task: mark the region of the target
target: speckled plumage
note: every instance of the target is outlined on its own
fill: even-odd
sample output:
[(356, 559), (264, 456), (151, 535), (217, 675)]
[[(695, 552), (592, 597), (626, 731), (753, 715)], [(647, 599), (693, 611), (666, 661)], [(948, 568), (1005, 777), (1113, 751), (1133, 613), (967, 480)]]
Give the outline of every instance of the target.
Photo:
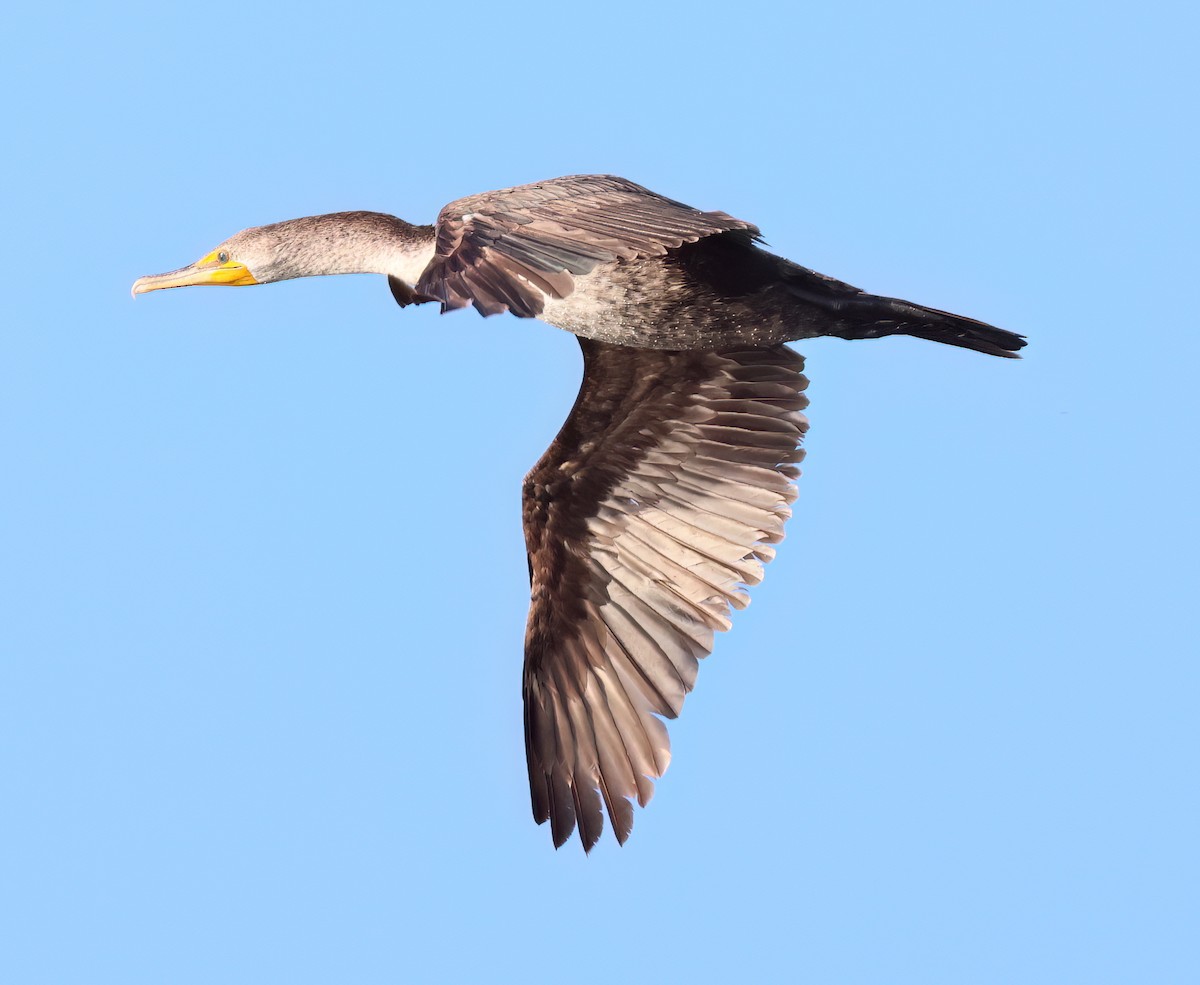
[(671, 349), (721, 348), (748, 344), (765, 345), (825, 335), (851, 339), (907, 334), (1007, 357), (1025, 344), (1019, 336), (969, 318), (866, 292), (772, 254), (758, 246), (758, 227), (722, 212), (702, 212), (614, 176), (572, 176), (464, 198), (445, 206), (437, 219), (435, 255), (416, 283), (416, 293), (442, 301), (444, 311), (473, 304), (483, 315), (509, 311), (522, 317), (535, 317), (576, 334), (617, 345)]
[(663, 719), (677, 716), (716, 631), (728, 628), (730, 608), (743, 608), (782, 536), (795, 492), (805, 421), (803, 359), (781, 343), (823, 335), (852, 339), (904, 334), (1009, 357), (1025, 344), (1019, 336), (977, 321), (892, 298), (877, 297), (762, 250), (756, 226), (720, 212), (701, 212), (615, 176), (563, 177), (461, 199), (443, 208), (435, 226), (415, 226), (386, 214), (361, 212), (310, 217), (242, 231), (195, 266), (137, 282), (135, 292), (200, 283), (259, 283), (321, 273), (384, 273), (400, 305), (439, 301), (444, 312), (472, 305), (482, 313), (535, 317), (577, 334), (585, 357), (584, 378), (575, 406), (550, 448), (525, 480), (523, 503), (531, 587), (523, 682), (527, 759), (534, 817), (550, 823), (556, 847), (577, 830), (586, 850), (596, 844), (606, 812), (620, 842), (632, 831), (634, 800), (645, 805), (670, 759)]

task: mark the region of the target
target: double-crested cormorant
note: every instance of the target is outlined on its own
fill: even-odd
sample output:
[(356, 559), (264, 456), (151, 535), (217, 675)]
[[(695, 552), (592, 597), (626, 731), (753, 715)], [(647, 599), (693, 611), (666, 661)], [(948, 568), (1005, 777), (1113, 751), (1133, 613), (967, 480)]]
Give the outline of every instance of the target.
[(314, 275), (369, 272), (385, 274), (399, 304), (439, 301), (443, 311), (473, 305), (482, 313), (535, 317), (576, 334), (584, 353), (584, 379), (576, 402), (558, 437), (524, 481), (524, 515), (531, 588), (524, 671), (525, 738), (534, 817), (550, 823), (556, 847), (577, 827), (586, 851), (603, 832), (603, 803), (621, 843), (632, 831), (632, 799), (645, 806), (670, 759), (664, 718), (675, 718), (717, 631), (729, 628), (729, 607), (742, 608), (783, 536), (806, 428), (803, 359), (782, 343), (821, 335), (851, 339), (909, 335), (1007, 357), (1025, 345), (1023, 338), (984, 323), (911, 303), (869, 294), (762, 250), (756, 226), (721, 212), (701, 212), (614, 176), (571, 176), (463, 198), (443, 208), (435, 225), (415, 226), (389, 215), (360, 211), (302, 218), (241, 231), (187, 268), (137, 280), (132, 293), (195, 285), (249, 285)]

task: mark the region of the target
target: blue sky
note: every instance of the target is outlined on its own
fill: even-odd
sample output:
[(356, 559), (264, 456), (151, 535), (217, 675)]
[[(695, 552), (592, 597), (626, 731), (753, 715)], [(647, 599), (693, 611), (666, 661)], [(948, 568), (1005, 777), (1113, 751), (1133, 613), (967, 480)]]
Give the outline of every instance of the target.
[[(0, 332), (0, 926), (0, 980), (23, 983), (257, 983), (655, 979), (923, 983), (1183, 982), (1198, 975), (1195, 365), (1198, 353), (1194, 11), (1154, 2), (1104, 12), (1092, 5), (839, 4), (837, 11), (750, 3), (706, 11), (691, 5), (346, 7), (124, 5), (119, 12), (40, 4), (8, 15), (0, 52), (7, 91), (5, 314)], [(192, 261), (239, 228), (306, 214), (368, 208), (427, 222), (454, 196), (586, 170), (620, 173), (669, 196), (755, 221), (778, 253), (871, 290), (961, 312), (1027, 334), (1027, 359), (1013, 363), (911, 340), (807, 342), (812, 427), (796, 516), (765, 582), (707, 663), (672, 736), (675, 760), (624, 849), (607, 837), (588, 858), (572, 843), (557, 853), (529, 817), (521, 735), (520, 672), (527, 588), (519, 515), (520, 482), (567, 414), (579, 381), (575, 341), (542, 324), (395, 307), (381, 277), (315, 279), (247, 290), (172, 291), (130, 301), (132, 279)]]

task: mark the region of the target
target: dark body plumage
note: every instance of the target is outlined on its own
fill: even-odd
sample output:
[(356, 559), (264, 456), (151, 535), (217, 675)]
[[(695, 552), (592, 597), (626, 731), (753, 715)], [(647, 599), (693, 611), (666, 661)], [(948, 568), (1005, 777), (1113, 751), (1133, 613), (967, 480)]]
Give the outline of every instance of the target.
[(416, 226), (380, 213), (359, 212), (310, 217), (242, 231), (192, 267), (137, 281), (134, 292), (204, 283), (259, 283), (299, 276), (370, 271), (384, 273), (400, 305), (439, 301), (444, 311), (473, 305), (482, 313), (535, 317), (577, 334), (584, 354), (584, 380), (573, 410), (549, 449), (525, 480), (523, 504), (531, 588), (523, 685), (527, 762), (535, 820), (550, 821), (556, 847), (577, 830), (587, 850), (601, 835), (605, 809), (622, 843), (632, 830), (632, 800), (645, 805), (670, 759), (664, 718), (675, 718), (717, 631), (728, 627), (730, 608), (744, 607), (790, 516), (805, 429), (803, 360), (783, 342), (819, 336), (856, 339), (905, 334), (1008, 357), (1025, 344), (1021, 337), (981, 322), (896, 299), (874, 296), (762, 250), (756, 226), (720, 212), (701, 212), (614, 176), (572, 176), (460, 199), (443, 209), (435, 226)]
[(750, 344), (771, 345), (820, 335), (856, 339), (906, 334), (1007, 357), (1025, 344), (1019, 336), (978, 321), (895, 299), (866, 294), (856, 287), (800, 266), (760, 248), (758, 227), (720, 212), (701, 212), (613, 176), (578, 176), (474, 196), (449, 204), (438, 217), (435, 257), (419, 281), (417, 290), (451, 308), (472, 304), (484, 315), (507, 310), (522, 317), (536, 317), (585, 337), (627, 346), (677, 349), (720, 348)]

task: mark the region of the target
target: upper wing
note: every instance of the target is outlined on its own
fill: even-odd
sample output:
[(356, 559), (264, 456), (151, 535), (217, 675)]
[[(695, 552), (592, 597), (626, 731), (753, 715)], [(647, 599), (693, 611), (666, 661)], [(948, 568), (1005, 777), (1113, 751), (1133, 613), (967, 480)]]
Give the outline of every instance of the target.
[(523, 689), (527, 756), (534, 816), (539, 823), (550, 819), (555, 846), (563, 844), (577, 823), (585, 850), (594, 846), (603, 828), (601, 797), (621, 842), (632, 830), (632, 797), (645, 806), (669, 761), (669, 742), (661, 717), (675, 718), (696, 678), (697, 660), (711, 652), (714, 631), (729, 628), (729, 605), (742, 609), (784, 532), (806, 428), (803, 359), (785, 346), (724, 352), (666, 352), (619, 347), (581, 338), (586, 363), (582, 388), (568, 420), (524, 486), (524, 524), (530, 563), (532, 600), (527, 631)]
[(439, 214), (435, 255), (416, 286), (418, 293), (442, 300), (444, 310), (473, 304), (485, 316), (509, 310), (520, 317), (535, 317), (542, 312), (544, 296), (563, 298), (573, 291), (573, 276), (591, 271), (597, 264), (646, 255), (656, 255), (719, 232), (741, 229), (756, 237), (757, 227), (721, 212), (703, 212), (658, 195), (634, 183), (615, 176), (587, 175), (560, 178), (464, 198), (447, 205)]

